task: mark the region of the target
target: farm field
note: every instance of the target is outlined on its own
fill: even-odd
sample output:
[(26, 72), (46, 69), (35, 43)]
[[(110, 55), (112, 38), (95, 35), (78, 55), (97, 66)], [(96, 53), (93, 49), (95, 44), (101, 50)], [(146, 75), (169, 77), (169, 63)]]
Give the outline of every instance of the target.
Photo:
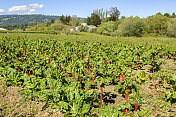
[(152, 37), (139, 38), (131, 37), (111, 37), (87, 33), (75, 33), (62, 32), (55, 34), (25, 33), (0, 33), (0, 112), (0, 116), (43, 116), (47, 117), (66, 116), (82, 116), (109, 117), (109, 116), (116, 117), (129, 116), (138, 117), (167, 116), (165, 117), (176, 116), (176, 38)]

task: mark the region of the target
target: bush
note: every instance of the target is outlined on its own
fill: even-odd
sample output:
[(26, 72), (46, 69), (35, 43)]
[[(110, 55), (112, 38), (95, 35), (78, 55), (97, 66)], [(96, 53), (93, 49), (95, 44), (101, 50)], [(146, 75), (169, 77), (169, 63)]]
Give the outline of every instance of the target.
[(29, 31), (46, 31), (47, 29), (47, 24), (46, 23), (42, 23), (36, 22), (34, 25), (30, 26), (29, 26), (24, 30)]
[(156, 15), (148, 17), (149, 18), (144, 19), (146, 26), (146, 34), (149, 36), (160, 36), (167, 35), (168, 26), (170, 23), (169, 18), (165, 16), (158, 14), (156, 14)]
[(167, 32), (168, 30), (168, 36), (175, 37), (176, 37), (176, 18), (174, 18), (171, 22), (171, 23), (168, 27)]
[(48, 27), (48, 30), (53, 30), (64, 31), (68, 29), (68, 26), (62, 23), (58, 22), (56, 23), (50, 24), (52, 25)]
[(128, 24), (129, 26), (129, 23), (138, 21), (142, 20), (138, 17), (135, 17), (131, 16), (131, 17), (120, 20), (120, 24), (118, 26), (117, 35), (121, 36), (125, 35), (123, 34), (125, 30), (125, 29), (127, 26)]
[(122, 36), (129, 36), (129, 37), (133, 36), (138, 37), (142, 37), (145, 29), (145, 25), (143, 21), (138, 20), (134, 22), (130, 22), (124, 27)]
[(97, 28), (92, 28), (90, 31), (90, 33), (97, 33)]
[(108, 22), (104, 23), (103, 23), (100, 25), (99, 26), (97, 29), (97, 33), (100, 34), (101, 34), (109, 36), (114, 32), (113, 28), (114, 30), (114, 26), (115, 22), (111, 21)]
[(88, 32), (89, 27), (88, 26), (84, 26), (82, 25), (78, 27), (78, 30), (81, 32)]

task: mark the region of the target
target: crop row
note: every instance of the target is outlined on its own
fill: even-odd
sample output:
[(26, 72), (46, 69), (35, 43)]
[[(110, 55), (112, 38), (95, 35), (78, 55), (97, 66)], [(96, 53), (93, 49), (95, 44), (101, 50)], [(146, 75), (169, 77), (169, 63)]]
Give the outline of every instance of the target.
[[(139, 93), (140, 89), (138, 85), (144, 80), (150, 76), (147, 77), (143, 71), (141, 70), (144, 65), (152, 65), (151, 73), (155, 74), (159, 69), (162, 63), (158, 58), (166, 57), (171, 58), (175, 56), (175, 51), (168, 51), (168, 49), (163, 46), (132, 45), (134, 46), (121, 43), (109, 44), (97, 42), (96, 43), (92, 43), (85, 41), (62, 41), (54, 39), (47, 40), (45, 39), (30, 39), (17, 37), (15, 38), (3, 37), (0, 41), (0, 75), (2, 80), (5, 80), (7, 85), (20, 85), (23, 87), (20, 92), (28, 99), (45, 101), (46, 103), (43, 109), (47, 108), (49, 105), (53, 108), (58, 109), (67, 115), (74, 116), (95, 116), (99, 114), (105, 117), (107, 109), (115, 115), (113, 116), (121, 116), (133, 113), (133, 115), (143, 116), (151, 114), (149, 109), (143, 109), (141, 101), (140, 102), (141, 97)], [(124, 104), (118, 105), (115, 109), (107, 107), (103, 104), (102, 98), (103, 92), (103, 87), (107, 85), (111, 85), (113, 84), (117, 85), (114, 90), (120, 93), (124, 96), (125, 100)], [(175, 85), (173, 88), (172, 98), (175, 98)], [(132, 71), (137, 69), (137, 74), (133, 75)], [(96, 91), (100, 88), (100, 93)], [(157, 87), (159, 80), (158, 81), (155, 85)], [(100, 111), (104, 109), (106, 111)]]

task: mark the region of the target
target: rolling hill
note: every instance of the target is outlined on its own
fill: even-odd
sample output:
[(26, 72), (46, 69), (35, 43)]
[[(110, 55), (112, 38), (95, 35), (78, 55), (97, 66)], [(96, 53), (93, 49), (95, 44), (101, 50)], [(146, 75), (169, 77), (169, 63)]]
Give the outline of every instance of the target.
[(59, 16), (42, 15), (40, 15), (42, 14), (34, 14), (30, 15), (0, 15), (0, 26), (3, 27), (15, 25), (19, 25), (24, 24), (22, 25), (27, 25), (37, 22), (48, 22), (52, 20), (50, 19), (54, 19), (59, 20)]

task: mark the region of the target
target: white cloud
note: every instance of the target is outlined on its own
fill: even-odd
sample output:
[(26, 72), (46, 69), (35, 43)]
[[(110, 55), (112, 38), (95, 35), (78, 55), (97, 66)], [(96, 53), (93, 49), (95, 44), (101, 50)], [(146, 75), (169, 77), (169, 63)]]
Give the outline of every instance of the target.
[(25, 5), (21, 6), (14, 6), (8, 9), (9, 12), (21, 12), (28, 11), (30, 9)]
[(28, 6), (32, 8), (43, 8), (45, 6), (41, 4), (36, 4), (38, 3), (34, 4), (29, 4)]
[(0, 13), (4, 13), (5, 11), (6, 10), (0, 9)]
[[(10, 12), (21, 12), (32, 13), (36, 11), (36, 9), (40, 9), (44, 7), (44, 5), (40, 4), (36, 4), (38, 3), (34, 4), (25, 5), (17, 6), (13, 6), (7, 10)], [(1, 14), (1, 9), (0, 12)]]

